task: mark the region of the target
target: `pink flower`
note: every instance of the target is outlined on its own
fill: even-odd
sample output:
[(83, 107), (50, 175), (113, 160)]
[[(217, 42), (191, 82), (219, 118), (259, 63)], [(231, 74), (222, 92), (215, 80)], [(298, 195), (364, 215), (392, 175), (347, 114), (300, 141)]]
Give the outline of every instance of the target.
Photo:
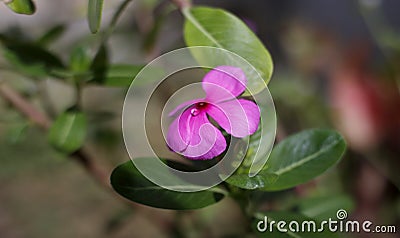
[(227, 145), (224, 137), (221, 132), (209, 121), (208, 115), (228, 133), (235, 137), (241, 138), (252, 134), (257, 130), (260, 119), (260, 112), (258, 106), (253, 102), (249, 100), (235, 98), (245, 91), (247, 80), (244, 73), (240, 68), (229, 66), (220, 66), (213, 69), (204, 76), (202, 83), (202, 87), (206, 94), (206, 98), (192, 100), (181, 104), (168, 115), (177, 117), (170, 125), (167, 136), (167, 143), (171, 150), (181, 154), (190, 159), (211, 159), (219, 155), (225, 151)]

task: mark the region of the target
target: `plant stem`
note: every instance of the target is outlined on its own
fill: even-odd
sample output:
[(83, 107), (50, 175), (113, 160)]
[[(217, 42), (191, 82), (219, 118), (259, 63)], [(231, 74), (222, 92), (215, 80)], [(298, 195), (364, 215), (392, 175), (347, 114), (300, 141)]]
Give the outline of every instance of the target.
[(246, 220), (246, 224), (245, 225), (248, 233), (252, 231), (251, 225), (253, 220), (253, 207), (250, 201), (249, 195), (249, 191), (248, 190), (244, 190), (233, 186), (229, 186), (230, 190), (230, 193), (232, 197), (238, 204), (242, 211), (243, 215), (244, 216)]
[[(18, 111), (43, 130), (47, 131), (51, 125), (51, 120), (44, 114), (17, 92), (2, 82), (0, 82), (0, 95), (5, 101), (9, 103)], [(78, 162), (94, 180), (108, 191), (114, 193), (109, 182), (108, 176), (109, 172), (101, 167), (98, 166), (94, 159), (84, 147), (70, 155), (70, 157)], [(153, 217), (149, 211), (143, 207), (117, 196), (122, 201), (130, 207), (142, 212), (142, 215), (151, 221), (156, 223), (164, 232), (170, 232), (175, 226), (169, 222), (162, 219)]]
[(126, 0), (121, 3), (116, 11), (113, 16), (109, 25), (104, 33), (102, 40), (102, 43), (105, 43), (113, 32), (114, 31), (118, 21), (124, 11), (132, 0)]
[[(49, 129), (51, 125), (51, 121), (45, 114), (40, 111), (33, 105), (18, 93), (4, 83), (0, 83), (0, 95), (4, 100), (8, 102), (18, 111), (26, 117), (35, 124), (45, 130)], [(76, 152), (71, 155), (76, 161), (80, 163), (91, 176), (100, 184), (108, 189), (112, 189), (111, 188), (108, 182), (107, 172), (102, 169), (95, 164), (84, 148), (82, 148)]]
[(76, 102), (75, 104), (78, 110), (82, 110), (82, 87), (81, 82), (77, 82), (75, 86), (76, 90)]
[(50, 127), (51, 123), (49, 118), (35, 108), (18, 93), (9, 87), (4, 83), (0, 83), (0, 96), (2, 97), (14, 107), (31, 121), (44, 129), (48, 129)]

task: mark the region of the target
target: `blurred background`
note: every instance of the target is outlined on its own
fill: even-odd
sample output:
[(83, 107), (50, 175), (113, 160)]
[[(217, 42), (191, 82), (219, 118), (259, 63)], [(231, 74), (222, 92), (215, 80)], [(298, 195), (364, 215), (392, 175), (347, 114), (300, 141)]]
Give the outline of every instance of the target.
[[(276, 1), (198, 0), (194, 4), (225, 8), (244, 20), (263, 42), (271, 54), (275, 64), (275, 70), (269, 87), (275, 101), (278, 118), (278, 139), (307, 128), (337, 128), (345, 137), (350, 147), (339, 165), (316, 180), (291, 190), (277, 193), (256, 193), (254, 198), (263, 210), (290, 210), (321, 219), (334, 216), (339, 208), (346, 209), (355, 220), (372, 220), (376, 224), (400, 226), (400, 17), (400, 1), (394, 0), (311, 0), (307, 1), (293, 0)], [(240, 237), (246, 232), (240, 210), (229, 197), (217, 204), (201, 210), (180, 212), (156, 209), (138, 205), (129, 205), (111, 191), (107, 191), (91, 177), (79, 163), (48, 146), (46, 134), (18, 113), (0, 97), (0, 238), (37, 237)], [(153, 0), (133, 1), (122, 16), (109, 42), (111, 61), (115, 63), (143, 64), (163, 53), (184, 46), (182, 34), (183, 16), (165, 1)], [(57, 40), (46, 46), (67, 61), (70, 53), (77, 46), (84, 46), (94, 55), (99, 36), (90, 34), (86, 18), (87, 1), (74, 0), (67, 1), (36, 0), (37, 12), (31, 16), (18, 15), (9, 10), (4, 4), (0, 4), (0, 33), (14, 38), (35, 41), (54, 26), (65, 26), (65, 31)], [(89, 133), (85, 146), (95, 159), (109, 174), (116, 165), (129, 159), (123, 144), (120, 117), (126, 89), (90, 86), (83, 89), (83, 108), (89, 117)], [(0, 55), (0, 81), (17, 90), (52, 117), (67, 109), (74, 101), (74, 90), (62, 81), (46, 77), (35, 81), (18, 73), (7, 71), (7, 61)], [(105, 1), (102, 26), (107, 25), (120, 1)], [(351, 237), (369, 237), (364, 234), (346, 234)], [(385, 234), (379, 237), (398, 237), (393, 234)]]

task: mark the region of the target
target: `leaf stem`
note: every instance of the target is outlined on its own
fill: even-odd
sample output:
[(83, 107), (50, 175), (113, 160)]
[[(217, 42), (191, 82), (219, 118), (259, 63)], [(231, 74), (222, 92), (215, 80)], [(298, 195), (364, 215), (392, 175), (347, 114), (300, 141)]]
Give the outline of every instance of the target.
[(105, 32), (102, 39), (102, 43), (106, 42), (115, 29), (116, 26), (119, 19), (124, 11), (132, 0), (126, 0), (121, 3), (116, 11), (113, 16), (110, 23)]
[(75, 87), (76, 89), (76, 104), (75, 104), (78, 110), (82, 110), (82, 87), (81, 82), (77, 82)]

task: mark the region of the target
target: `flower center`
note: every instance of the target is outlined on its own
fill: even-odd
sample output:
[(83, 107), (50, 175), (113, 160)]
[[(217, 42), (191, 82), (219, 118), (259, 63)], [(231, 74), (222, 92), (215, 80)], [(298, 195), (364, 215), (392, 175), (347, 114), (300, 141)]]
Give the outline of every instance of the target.
[(200, 112), (206, 108), (208, 104), (205, 102), (198, 102), (200, 103), (196, 103), (192, 109), (191, 108), (190, 112), (192, 116), (197, 116)]

